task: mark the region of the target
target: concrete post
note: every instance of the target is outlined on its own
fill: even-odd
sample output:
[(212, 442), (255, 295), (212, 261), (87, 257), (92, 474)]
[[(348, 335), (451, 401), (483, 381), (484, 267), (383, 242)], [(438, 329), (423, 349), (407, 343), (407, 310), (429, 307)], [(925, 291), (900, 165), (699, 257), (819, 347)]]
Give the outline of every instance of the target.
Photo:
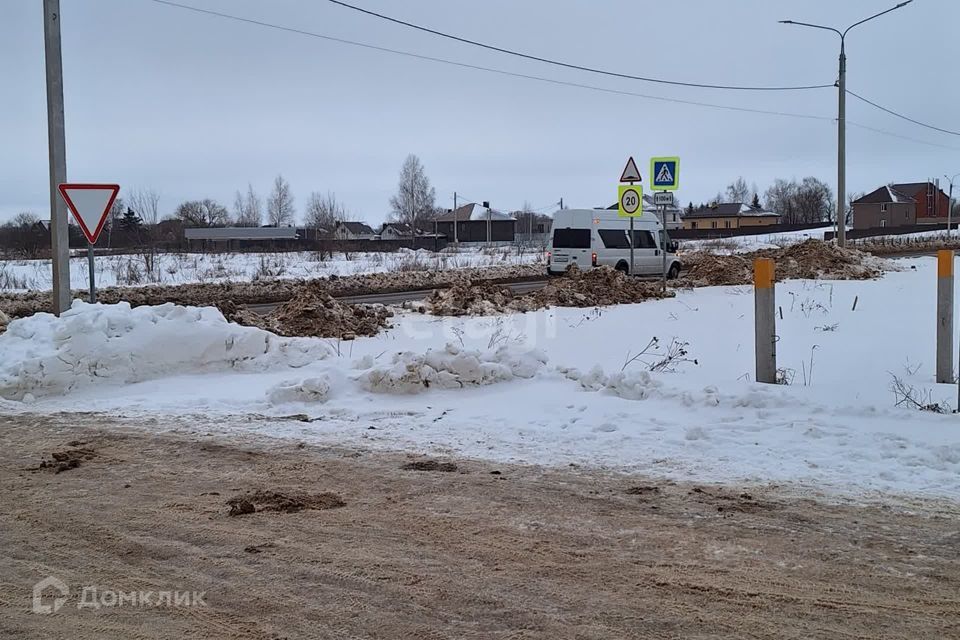
[(766, 257), (754, 260), (755, 308), (755, 342), (756, 364), (756, 382), (776, 384), (777, 365), (776, 360), (776, 332), (775, 309), (774, 260)]
[(53, 313), (58, 316), (70, 308), (72, 297), (70, 283), (69, 248), (69, 232), (67, 208), (58, 190), (59, 185), (67, 181), (65, 149), (65, 130), (59, 0), (43, 0), (48, 138), (50, 213), (51, 228)]
[(938, 255), (937, 305), (936, 362), (936, 379), (938, 383), (953, 383), (953, 375), (954, 279), (953, 273), (954, 251), (950, 250), (939, 250)]

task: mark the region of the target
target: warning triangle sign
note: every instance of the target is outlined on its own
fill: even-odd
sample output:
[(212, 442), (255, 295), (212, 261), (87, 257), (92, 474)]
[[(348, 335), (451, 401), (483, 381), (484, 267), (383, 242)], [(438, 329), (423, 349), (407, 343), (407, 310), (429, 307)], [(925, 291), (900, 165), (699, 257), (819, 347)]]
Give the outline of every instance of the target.
[(95, 244), (104, 226), (109, 212), (116, 198), (120, 188), (118, 184), (75, 184), (65, 183), (58, 186), (60, 193), (81, 229), (84, 235), (91, 244)]
[(664, 162), (661, 167), (654, 181), (659, 184), (673, 184), (674, 180), (668, 164)]
[(630, 157), (626, 165), (620, 178), (620, 182), (631, 182), (642, 181), (640, 174), (634, 159)]

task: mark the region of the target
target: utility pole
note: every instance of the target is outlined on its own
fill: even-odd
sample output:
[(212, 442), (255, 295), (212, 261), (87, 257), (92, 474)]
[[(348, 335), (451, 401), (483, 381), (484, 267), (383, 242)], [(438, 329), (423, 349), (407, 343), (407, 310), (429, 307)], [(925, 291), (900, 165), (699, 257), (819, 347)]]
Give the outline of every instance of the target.
[(960, 173), (956, 173), (953, 177), (943, 176), (948, 179), (950, 185), (949, 190), (948, 201), (947, 224), (947, 238), (950, 239), (952, 234), (951, 230), (953, 205), (953, 195), (952, 197), (954, 183), (957, 178), (960, 177)]
[(846, 68), (845, 37), (850, 30), (869, 21), (910, 4), (914, 0), (906, 0), (893, 7), (862, 20), (851, 25), (842, 32), (836, 28), (809, 23), (786, 20), (779, 21), (781, 23), (831, 31), (839, 35), (841, 39), (839, 62), (839, 72), (837, 84), (839, 94), (838, 113), (838, 183), (837, 237), (838, 245), (842, 247), (846, 245), (845, 225), (846, 221), (845, 164), (845, 141), (846, 123), (845, 116), (846, 94)]
[(844, 38), (841, 36), (841, 48), (839, 60), (839, 71), (838, 86), (839, 90), (838, 121), (838, 209), (837, 240), (840, 247), (846, 247), (846, 223), (845, 164), (846, 144), (845, 140), (846, 124), (845, 120), (846, 98), (846, 60)]
[(453, 220), (453, 229), (454, 241), (455, 245), (458, 245), (458, 241), (457, 220), (458, 216), (457, 211), (457, 194), (458, 193), (454, 192), (454, 197)]
[(67, 182), (66, 168), (63, 84), (59, 0), (43, 0), (48, 134), (50, 206), (53, 303), (53, 313), (58, 316), (70, 308), (71, 302), (69, 255), (69, 229), (66, 205), (59, 194), (58, 185)]

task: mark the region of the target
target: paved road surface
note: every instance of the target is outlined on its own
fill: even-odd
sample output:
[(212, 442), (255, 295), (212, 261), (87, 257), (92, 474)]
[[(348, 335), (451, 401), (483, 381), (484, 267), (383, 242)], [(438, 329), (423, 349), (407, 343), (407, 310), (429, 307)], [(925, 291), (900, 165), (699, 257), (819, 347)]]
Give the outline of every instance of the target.
[[(368, 294), (362, 295), (337, 297), (337, 299), (343, 302), (355, 304), (374, 304), (399, 305), (405, 302), (426, 299), (435, 288), (427, 289), (397, 292)], [(508, 287), (516, 294), (523, 294), (541, 289), (547, 284), (547, 280), (506, 283), (500, 285)], [(248, 305), (249, 309), (257, 313), (266, 314), (271, 312), (282, 303), (281, 302)]]

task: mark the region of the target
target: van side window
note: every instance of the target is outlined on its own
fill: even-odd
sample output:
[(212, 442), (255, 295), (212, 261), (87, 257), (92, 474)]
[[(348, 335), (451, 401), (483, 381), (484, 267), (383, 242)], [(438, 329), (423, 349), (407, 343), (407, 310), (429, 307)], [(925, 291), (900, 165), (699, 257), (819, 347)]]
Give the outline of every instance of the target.
[(634, 230), (634, 244), (635, 248), (653, 249), (657, 248), (654, 238), (650, 231)]
[(590, 229), (559, 228), (553, 231), (553, 248), (578, 249), (587, 249), (591, 248)]
[(628, 249), (629, 245), (627, 232), (623, 229), (599, 229), (598, 231), (605, 248), (612, 249)]

